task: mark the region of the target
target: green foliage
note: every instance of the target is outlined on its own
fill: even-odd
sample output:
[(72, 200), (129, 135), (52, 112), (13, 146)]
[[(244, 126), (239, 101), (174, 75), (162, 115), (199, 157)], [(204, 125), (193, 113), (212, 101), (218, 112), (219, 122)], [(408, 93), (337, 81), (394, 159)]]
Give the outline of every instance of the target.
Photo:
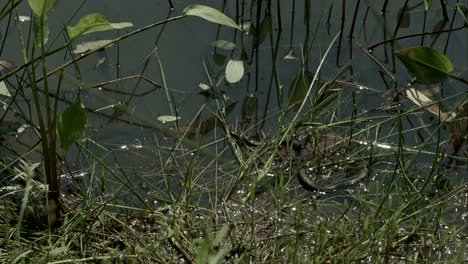
[(47, 12), (54, 6), (55, 2), (55, 0), (28, 0), (28, 3), (34, 14), (38, 16), (46, 15)]
[(258, 35), (258, 39), (256, 39), (256, 46), (260, 45), (269, 35), (271, 32), (272, 24), (271, 17), (270, 15), (266, 15), (260, 25), (260, 29)]
[[(0, 81), (0, 99), (0, 124), (6, 114), (25, 119), (40, 133), (43, 171), (38, 163), (19, 164), (5, 155), (0, 158), (1, 177), (11, 172), (27, 183), (19, 186), (0, 187), (1, 198), (12, 195), (20, 204), (0, 199), (0, 263), (65, 263), (90, 261), (108, 263), (172, 263), (176, 262), (199, 263), (324, 263), (358, 262), (372, 259), (376, 263), (397, 259), (415, 262), (445, 261), (462, 262), (464, 249), (459, 237), (465, 235), (463, 227), (466, 180), (453, 181), (443, 167), (447, 157), (464, 166), (466, 159), (458, 154), (443, 153), (452, 138), (466, 139), (466, 92), (461, 92), (463, 102), (452, 108), (453, 101), (434, 92), (430, 94), (398, 84), (406, 93), (383, 93), (361, 85), (360, 70), (347, 73), (348, 65), (333, 78), (320, 69), (338, 34), (315, 71), (316, 44), (304, 49), (300, 69), (294, 78), (288, 68), (285, 72), (279, 67), (295, 67), (295, 61), (278, 62), (278, 50), (273, 50), (271, 59), (258, 66), (270, 69), (268, 62), (274, 63), (269, 88), (277, 87), (277, 100), (281, 109), (264, 106), (262, 89), (243, 98), (240, 128), (248, 133), (240, 139), (265, 138), (260, 146), (239, 146), (230, 130), (235, 118), (230, 113), (239, 108), (224, 92), (229, 90), (221, 81), (237, 82), (243, 78), (245, 65), (241, 58), (231, 60), (222, 54), (222, 63), (212, 66), (204, 62), (208, 80), (198, 86), (212, 95), (187, 128), (186, 114), (178, 125), (177, 134), (161, 124), (179, 120), (179, 115), (159, 116), (139, 112), (143, 106), (132, 93), (132, 101), (118, 102), (109, 95), (83, 84), (88, 78), (73, 79), (68, 68), (81, 69), (80, 59), (95, 53), (101, 48), (138, 34), (143, 31), (190, 15), (239, 29), (235, 22), (212, 8), (195, 5), (186, 9), (183, 14), (144, 27), (115, 39), (92, 41), (78, 44), (73, 52), (85, 54), (71, 58), (68, 53), (59, 54), (71, 45), (71, 41), (33, 54), (30, 44), (21, 51), (32, 56), (27, 64), (19, 65), (18, 73), (29, 75), (17, 86), (10, 80)], [(103, 102), (105, 106), (94, 111), (108, 109), (109, 116), (127, 121), (125, 128), (138, 128), (174, 140), (159, 141), (154, 147), (149, 140), (121, 146), (125, 151), (102, 150), (78, 142), (86, 133), (87, 114), (80, 99), (71, 105), (63, 105), (62, 80), (65, 75), (82, 88)], [(252, 59), (241, 56), (253, 70), (256, 52), (267, 47), (283, 51), (290, 45), (290, 51), (284, 59), (300, 59), (293, 52), (294, 43), (284, 44), (276, 22), (287, 21), (268, 11), (263, 16), (257, 35), (237, 38), (242, 34), (234, 34), (233, 42), (218, 40), (212, 44), (217, 48), (232, 50), (242, 42), (241, 54), (252, 52)], [(361, 186), (336, 194), (306, 193), (299, 187), (293, 174), (302, 161), (307, 166), (320, 168), (318, 173), (340, 180), (353, 175), (366, 160), (375, 165), (364, 168), (372, 177)], [(449, 75), (453, 68), (447, 57), (429, 48), (416, 47), (402, 50), (396, 54), (419, 81), (435, 82), (458, 76)], [(63, 192), (60, 201), (72, 204), (74, 211), (62, 211), (61, 228), (44, 230), (31, 234), (22, 222), (36, 226), (31, 215), (37, 213), (49, 214), (54, 208), (42, 203), (35, 207), (27, 198), (49, 189), (53, 195), (67, 188), (68, 178), (78, 185), (80, 193)], [(124, 23), (110, 23), (101, 15), (92, 13), (67, 29), (72, 41), (84, 34), (129, 26)], [(28, 0), (33, 11), (35, 37), (43, 45), (47, 13), (56, 1)], [(76, 142), (80, 151), (64, 157), (67, 163), (82, 167), (84, 174), (71, 172), (72, 166), (62, 169), (56, 155), (58, 135), (63, 152)], [(398, 120), (416, 120), (424, 110), (446, 122), (447, 132), (437, 133), (443, 127), (429, 122), (418, 128)], [(305, 140), (311, 157), (297, 158), (294, 149), (299, 143), (301, 128), (307, 133)], [(59, 74), (50, 68), (59, 66), (46, 62), (53, 56), (64, 55)], [(135, 165), (146, 163), (136, 171), (121, 158), (137, 157)], [(23, 102), (31, 102), (30, 93), (22, 93), (29, 85), (36, 103), (21, 109)], [(44, 174), (48, 184), (34, 182), (33, 173)], [(252, 12), (238, 21), (260, 21)], [(126, 81), (125, 70), (109, 83)], [(0, 65), (10, 72), (17, 67), (0, 60)], [(415, 136), (414, 131), (426, 129), (431, 135)], [(110, 164), (103, 154), (111, 152), (115, 158)], [(266, 77), (260, 70), (254, 73), (258, 81)], [(376, 108), (361, 103), (364, 95)], [(466, 17), (466, 8), (459, 3), (458, 10)], [(120, 90), (117, 97), (126, 99), (126, 90)], [(410, 9), (406, 8), (402, 20), (409, 19)], [(298, 113), (293, 117), (288, 111), (292, 105)], [(223, 152), (232, 150), (226, 163)], [(178, 98), (168, 96), (168, 102), (179, 102)], [(208, 119), (202, 110), (210, 106)], [(59, 117), (56, 109), (66, 108)], [(366, 78), (378, 72), (365, 72)], [(16, 229), (19, 239), (12, 239)], [(40, 147), (34, 146), (27, 151), (35, 151)], [(98, 218), (100, 225), (91, 224)], [(255, 121), (255, 131), (249, 127)], [(102, 106), (94, 103), (89, 108)]]
[(227, 50), (232, 50), (236, 48), (236, 45), (233, 43), (229, 41), (223, 40), (217, 40), (212, 43), (214, 47)]
[(288, 90), (288, 104), (292, 106), (295, 105), (301, 104), (305, 97), (307, 93), (307, 90), (313, 78), (313, 74), (309, 72), (307, 72), (299, 71), (299, 72), (296, 77), (292, 82)]
[(177, 116), (166, 115), (162, 115), (157, 118), (158, 120), (164, 123), (177, 121), (178, 120), (181, 118)]
[(243, 61), (241, 60), (230, 60), (227, 64), (225, 72), (226, 80), (230, 83), (235, 83), (241, 80), (244, 74), (244, 68)]
[(468, 24), (468, 10), (463, 4), (459, 3), (457, 3), (457, 9), (462, 15), (464, 19), (466, 24)]
[[(215, 239), (209, 236), (204, 239), (199, 241), (200, 244), (198, 253), (196, 259), (196, 263), (203, 263), (214, 264), (221, 263), (225, 256), (230, 252), (231, 248), (230, 244), (225, 244), (221, 247), (219, 251), (215, 251), (213, 248), (218, 246), (222, 241), (226, 239), (229, 231), (229, 225), (224, 225), (217, 233)], [(210, 228), (207, 229), (210, 230)]]
[(48, 40), (49, 31), (48, 22), (47, 12), (54, 6), (56, 0), (28, 0), (29, 5), (33, 12), (33, 22), (34, 42), (36, 47), (38, 47), (42, 44), (46, 44)]
[(48, 19), (46, 15), (40, 16), (34, 15), (33, 18), (33, 25), (34, 39), (34, 43), (36, 47), (40, 47), (42, 41), (43, 45), (47, 44), (49, 32), (48, 21)]
[(395, 52), (396, 55), (402, 62), (411, 74), (416, 77), (417, 81), (426, 84), (434, 84), (445, 80), (452, 75), (449, 73), (452, 72), (453, 68), (451, 61), (443, 54), (429, 47), (410, 47)]
[(133, 26), (133, 24), (129, 22), (115, 23), (111, 23), (101, 14), (97, 13), (93, 13), (85, 16), (80, 19), (78, 23), (74, 26), (67, 26), (67, 31), (69, 35), (70, 39), (74, 39), (82, 35), (87, 34), (94, 32), (105, 31), (115, 29), (121, 29)]
[(60, 139), (62, 151), (66, 151), (69, 146), (85, 135), (87, 124), (87, 115), (81, 100), (77, 100), (75, 103), (69, 106), (64, 110), (63, 114), (59, 116), (58, 120), (57, 129)]
[(211, 22), (216, 23), (234, 28), (240, 30), (242, 30), (233, 20), (225, 15), (219, 11), (213, 8), (207, 6), (197, 5), (191, 5), (184, 9), (183, 14), (189, 16), (196, 16), (204, 19)]
[(99, 40), (95, 41), (91, 41), (82, 43), (76, 45), (76, 47), (73, 51), (73, 53), (82, 53), (86, 52), (90, 50), (99, 49), (105, 46), (106, 48), (113, 46), (112, 42), (112, 40)]
[(8, 97), (11, 97), (11, 95), (4, 81), (3, 81), (1, 82), (0, 83), (0, 95)]
[(427, 11), (431, 8), (432, 4), (432, 0), (424, 0), (425, 10)]

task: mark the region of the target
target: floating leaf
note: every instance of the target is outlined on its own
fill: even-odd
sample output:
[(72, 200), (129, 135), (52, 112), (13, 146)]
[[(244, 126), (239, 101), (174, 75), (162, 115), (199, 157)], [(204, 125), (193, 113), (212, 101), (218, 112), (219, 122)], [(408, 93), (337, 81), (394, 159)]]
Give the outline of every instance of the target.
[(57, 127), (57, 131), (60, 138), (61, 147), (63, 151), (67, 150), (69, 146), (84, 136), (86, 131), (87, 125), (87, 115), (81, 100), (78, 99), (75, 103), (67, 107), (64, 111), (58, 118)]
[(181, 118), (176, 116), (162, 115), (164, 116), (159, 116), (157, 119), (162, 122), (164, 123), (169, 122), (173, 122), (180, 119)]
[(226, 57), (226, 56), (220, 54), (214, 53), (213, 54), (213, 59), (214, 63), (218, 65), (219, 66), (223, 66), (225, 63), (227, 58)]
[[(435, 32), (442, 31), (447, 23), (449, 22), (443, 18), (441, 18), (441, 20), (437, 22), (434, 26), (432, 30), (432, 32)], [(431, 39), (434, 40), (440, 37), (442, 35), (440, 34), (431, 34)]]
[(408, 70), (420, 83), (431, 84), (437, 83), (446, 79), (450, 76), (450, 72), (454, 69), (450, 60), (445, 55), (429, 47), (411, 47), (394, 52), (396, 55), (402, 62)]
[(133, 26), (133, 24), (128, 22), (116, 23), (112, 23), (108, 22), (104, 16), (98, 13), (93, 13), (85, 16), (80, 19), (78, 23), (74, 26), (67, 26), (67, 31), (69, 35), (70, 39), (74, 39), (79, 36), (85, 34), (101, 31), (105, 31), (115, 29), (121, 29)]
[(25, 132), (23, 131), (29, 127), (30, 126), (26, 124), (22, 124), (17, 130), (18, 134), (22, 134), (20, 133)]
[(11, 95), (4, 81), (1, 81), (0, 84), (0, 95), (6, 96), (7, 97), (11, 97)]
[(212, 95), (212, 91), (210, 86), (206, 84), (202, 83), (200, 83), (199, 82), (198, 87), (201, 89), (200, 94), (206, 96), (207, 96), (207, 97)]
[(463, 4), (459, 3), (456, 4), (458, 10), (462, 15), (464, 19), (466, 24), (468, 24), (468, 10)]
[(424, 108), (431, 113), (447, 121), (451, 121), (456, 117), (455, 113), (452, 113), (448, 114), (442, 111), (441, 110), (439, 105), (421, 92), (420, 92), (413, 88), (406, 90), (406, 95), (408, 98), (410, 100), (415, 104), (419, 106)]
[(243, 61), (239, 60), (229, 60), (226, 67), (225, 74), (226, 80), (230, 83), (235, 83), (241, 80), (244, 74), (244, 68)]
[(252, 119), (256, 116), (257, 112), (258, 99), (252, 94), (249, 96), (245, 97), (243, 101), (241, 113), (242, 117), (242, 121), (244, 122), (244, 121), (248, 123)]
[(299, 59), (294, 53), (293, 49), (290, 49), (288, 53), (282, 58), (285, 60), (299, 60)]
[(255, 32), (255, 28), (252, 22), (250, 21), (244, 21), (241, 26), (242, 31), (244, 31), (247, 35), (251, 34)]
[[(220, 122), (219, 121), (219, 117), (215, 114), (211, 113), (210, 115), (211, 117), (200, 122), (198, 132), (201, 134), (206, 134), (211, 131), (215, 128), (221, 126)], [(227, 117), (234, 110), (237, 103), (235, 102), (227, 102), (228, 105), (224, 108), (223, 109), (225, 112)]]
[(402, 28), (408, 28), (410, 25), (410, 20), (411, 22), (410, 15), (410, 9), (407, 7), (409, 6), (403, 5), (405, 6), (401, 7), (399, 11), (397, 16), (397, 20), (400, 21), (401, 19), (400, 26)]
[(14, 64), (9, 62), (5, 60), (1, 60), (0, 58), (0, 73), (4, 71), (10, 71), (14, 69), (15, 68), (16, 68)]
[(105, 56), (101, 56), (103, 57), (99, 58), (95, 66), (95, 68), (98, 68), (105, 64), (107, 60), (107, 57)]
[(296, 77), (291, 84), (288, 91), (288, 104), (292, 106), (296, 106), (301, 104), (305, 98), (306, 94), (307, 96), (307, 91), (313, 78), (312, 79), (313, 74), (308, 72), (304, 73), (301, 69), (297, 75)]
[(109, 45), (107, 45), (113, 41), (111, 40), (98, 40), (96, 41), (85, 42), (83, 43), (77, 44), (76, 48), (73, 51), (73, 53), (77, 54), (78, 53), (83, 53), (89, 50), (92, 50), (100, 48), (104, 46), (109, 47), (110, 47), (114, 44)]
[(30, 21), (31, 19), (31, 17), (27, 16), (18, 16), (18, 20), (19, 22), (23, 22)]
[(262, 22), (261, 22), (259, 31), (256, 39), (255, 46), (258, 47), (266, 38), (270, 33), (271, 31), (271, 17), (270, 15), (266, 15)]
[(223, 40), (217, 40), (212, 43), (212, 44), (214, 47), (223, 49), (228, 50), (232, 50), (236, 48), (236, 45), (233, 43), (229, 41)]
[(432, 0), (424, 0), (425, 10), (426, 11), (427, 11), (431, 8), (432, 4)]
[(199, 88), (203, 90), (208, 90), (212, 88), (208, 85), (203, 83), (199, 83), (198, 86)]
[(213, 8), (207, 6), (199, 5), (191, 5), (189, 6), (183, 10), (183, 14), (185, 15), (192, 16), (196, 16), (204, 19), (211, 22), (216, 23), (227, 26), (232, 27), (236, 29), (241, 30), (241, 28), (230, 18), (225, 15), (219, 11)]

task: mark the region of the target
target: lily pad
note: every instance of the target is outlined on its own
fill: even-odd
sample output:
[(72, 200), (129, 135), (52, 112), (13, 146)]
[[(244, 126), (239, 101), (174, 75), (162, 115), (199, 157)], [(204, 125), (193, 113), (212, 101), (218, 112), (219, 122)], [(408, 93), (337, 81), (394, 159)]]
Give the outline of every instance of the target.
[(227, 64), (226, 68), (225, 73), (226, 80), (230, 83), (235, 83), (241, 80), (244, 74), (244, 68), (243, 61), (239, 60), (230, 60)]
[(449, 73), (453, 71), (453, 66), (450, 60), (443, 54), (429, 47), (413, 47), (407, 48), (395, 52), (395, 54), (402, 62), (411, 74), (415, 77), (417, 81), (426, 84), (434, 84), (446, 80), (451, 74)]
[(180, 119), (180, 117), (167, 115), (162, 115), (164, 116), (159, 116), (157, 119), (163, 123), (169, 122), (173, 122)]

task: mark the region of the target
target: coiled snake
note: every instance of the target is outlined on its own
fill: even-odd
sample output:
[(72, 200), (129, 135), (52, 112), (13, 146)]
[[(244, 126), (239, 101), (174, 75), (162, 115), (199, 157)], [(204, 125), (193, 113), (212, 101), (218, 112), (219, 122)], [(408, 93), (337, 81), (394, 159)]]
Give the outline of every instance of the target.
[(307, 154), (306, 148), (302, 145), (299, 145), (299, 147), (297, 159), (300, 167), (297, 175), (299, 182), (304, 189), (309, 191), (330, 193), (342, 190), (347, 189), (367, 178), (368, 174), (366, 170), (360, 170), (359, 175), (348, 180), (339, 182), (339, 183), (328, 185), (321, 185), (311, 180), (307, 173), (307, 169), (304, 165)]
[[(298, 180), (301, 185), (305, 190), (313, 192), (319, 192), (330, 193), (342, 190), (347, 189), (360, 182), (367, 178), (368, 174), (367, 170), (363, 169), (359, 172), (359, 175), (348, 180), (342, 181), (336, 184), (324, 185), (319, 184), (311, 180), (307, 172), (307, 168), (304, 164), (306, 163), (306, 158), (310, 153), (306, 150), (305, 143), (299, 143), (295, 142), (297, 143), (293, 143), (295, 152), (295, 156), (294, 161), (299, 168), (297, 174)], [(256, 141), (248, 138), (244, 136), (238, 135), (232, 131), (230, 131), (230, 135), (237, 140), (242, 142), (247, 145), (253, 147), (258, 147), (263, 143), (260, 141)]]

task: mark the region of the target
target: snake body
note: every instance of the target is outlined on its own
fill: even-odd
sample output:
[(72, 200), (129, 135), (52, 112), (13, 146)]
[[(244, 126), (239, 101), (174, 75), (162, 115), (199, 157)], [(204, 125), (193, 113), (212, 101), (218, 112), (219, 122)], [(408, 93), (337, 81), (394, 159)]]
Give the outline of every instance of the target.
[(299, 182), (303, 188), (309, 191), (313, 191), (329, 193), (335, 192), (341, 190), (347, 189), (352, 186), (360, 182), (367, 177), (367, 173), (363, 170), (358, 176), (353, 178), (346, 181), (335, 184), (330, 185), (322, 186), (310, 180), (305, 169), (301, 168), (297, 174)]
[[(295, 157), (295, 161), (300, 169), (298, 170), (297, 175), (298, 180), (301, 185), (305, 190), (313, 192), (318, 192), (331, 193), (342, 190), (347, 189), (367, 178), (368, 174), (364, 169), (359, 174), (359, 175), (348, 180), (340, 182), (335, 184), (327, 185), (321, 185), (311, 180), (304, 165), (306, 163), (305, 160), (309, 153), (308, 152), (305, 147), (306, 143), (300, 143), (296, 142), (292, 145), (296, 146), (292, 149), (294, 149), (296, 153)], [(237, 134), (231, 131), (231, 135), (237, 140), (241, 141), (245, 144), (252, 147), (257, 147), (261, 145), (262, 141), (254, 141), (244, 136), (237, 135)]]
[(299, 164), (298, 165), (300, 168), (297, 175), (299, 182), (304, 189), (309, 191), (316, 192), (321, 192), (330, 193), (342, 190), (347, 189), (365, 179), (369, 175), (365, 170), (361, 170), (358, 176), (351, 178), (351, 179), (334, 184), (328, 185), (321, 185), (312, 181), (309, 177), (306, 169), (303, 165), (307, 156), (308, 152), (306, 149), (305, 144), (299, 144), (298, 150), (297, 160)]

